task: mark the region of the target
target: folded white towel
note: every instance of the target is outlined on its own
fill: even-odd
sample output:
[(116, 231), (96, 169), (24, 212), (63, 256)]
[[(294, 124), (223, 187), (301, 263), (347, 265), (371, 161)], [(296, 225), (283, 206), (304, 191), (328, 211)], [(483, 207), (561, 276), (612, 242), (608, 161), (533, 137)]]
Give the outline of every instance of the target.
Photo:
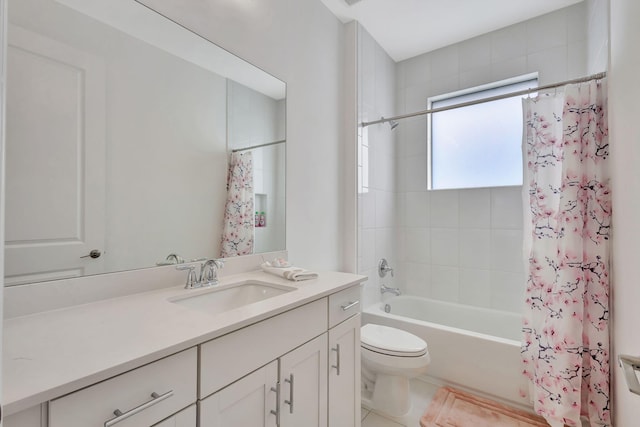
[(283, 267), (273, 267), (267, 262), (261, 265), (263, 271), (292, 281), (299, 281), (313, 279), (318, 278), (318, 273), (307, 270), (301, 268), (293, 267), (281, 268)]

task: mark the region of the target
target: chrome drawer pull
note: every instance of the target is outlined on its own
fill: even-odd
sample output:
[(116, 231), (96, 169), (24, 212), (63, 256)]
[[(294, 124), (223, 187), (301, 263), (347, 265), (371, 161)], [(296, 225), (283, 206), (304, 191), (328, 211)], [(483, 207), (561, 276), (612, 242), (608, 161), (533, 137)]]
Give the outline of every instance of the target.
[(290, 414), (293, 414), (294, 410), (294, 375), (290, 373), (290, 378), (285, 379), (285, 382), (289, 383), (290, 387), (290, 400), (285, 400), (284, 402), (290, 406)]
[(113, 412), (116, 417), (104, 422), (104, 427), (110, 427), (118, 423), (151, 407), (172, 396), (173, 396), (173, 390), (171, 390), (159, 396), (156, 392), (151, 393), (152, 399), (124, 413), (117, 409)]
[(280, 383), (278, 382), (275, 387), (271, 387), (270, 390), (276, 393), (276, 409), (269, 412), (274, 415), (275, 415), (276, 419), (276, 426), (280, 426)]
[(357, 301), (347, 303), (347, 304), (341, 306), (342, 310), (345, 311), (346, 311), (352, 308), (360, 303), (360, 301), (359, 300), (355, 300)]
[(336, 365), (332, 365), (332, 368), (335, 368), (337, 372), (337, 376), (340, 376), (340, 344), (336, 344), (336, 348), (332, 348), (331, 350), (337, 352)]

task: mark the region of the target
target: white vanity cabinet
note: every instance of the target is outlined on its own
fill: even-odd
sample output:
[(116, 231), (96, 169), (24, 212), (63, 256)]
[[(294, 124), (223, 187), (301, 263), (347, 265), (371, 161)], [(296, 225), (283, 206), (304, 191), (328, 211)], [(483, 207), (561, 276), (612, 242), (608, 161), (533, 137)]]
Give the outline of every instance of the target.
[(49, 405), (49, 427), (108, 427), (112, 426), (122, 427), (151, 426), (177, 413), (196, 402), (197, 366), (197, 352), (195, 347), (133, 370), (92, 386), (51, 401)]
[(192, 427), (196, 426), (197, 412), (197, 407), (195, 403), (187, 408), (172, 416), (158, 423), (153, 425), (152, 427)]
[(360, 312), (360, 286), (354, 286), (329, 296), (329, 314), (330, 328), (328, 332), (328, 423), (329, 427), (359, 427), (361, 423), (360, 410), (360, 385), (361, 381), (360, 336), (361, 317)]
[(164, 427), (230, 427), (234, 426), (271, 427), (360, 427), (360, 360), (359, 345), (360, 317), (359, 310), (360, 286), (355, 285), (275, 315), (258, 319), (254, 323), (164, 358), (9, 416), (5, 420), (4, 427), (137, 427), (141, 426)]
[(250, 426), (255, 427), (277, 427), (278, 405), (278, 362), (274, 361), (203, 400), (199, 402), (200, 416), (200, 426), (205, 427)]
[(327, 427), (327, 335), (326, 333), (283, 356), (280, 360), (280, 427)]

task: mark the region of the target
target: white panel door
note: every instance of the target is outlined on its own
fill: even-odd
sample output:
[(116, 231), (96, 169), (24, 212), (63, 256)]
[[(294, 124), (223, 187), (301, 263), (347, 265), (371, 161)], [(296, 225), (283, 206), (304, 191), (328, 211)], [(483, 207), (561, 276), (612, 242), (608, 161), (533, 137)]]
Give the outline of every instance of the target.
[(280, 395), (281, 427), (327, 427), (327, 335), (326, 333), (281, 357), (280, 362), (280, 383), (281, 391)]
[(329, 330), (329, 372), (328, 385), (329, 427), (359, 427), (361, 423), (360, 412), (360, 333), (361, 315), (357, 314)]
[(221, 390), (200, 402), (200, 427), (231, 427), (235, 426), (260, 427), (277, 427), (277, 415), (271, 411), (277, 412), (277, 400), (278, 362), (274, 361)]
[(105, 67), (101, 59), (75, 48), (11, 24), (8, 33), (7, 71), (6, 186), (6, 233), (5, 284), (9, 284), (69, 277), (100, 272), (104, 256), (81, 258), (94, 250), (104, 251), (105, 169)]

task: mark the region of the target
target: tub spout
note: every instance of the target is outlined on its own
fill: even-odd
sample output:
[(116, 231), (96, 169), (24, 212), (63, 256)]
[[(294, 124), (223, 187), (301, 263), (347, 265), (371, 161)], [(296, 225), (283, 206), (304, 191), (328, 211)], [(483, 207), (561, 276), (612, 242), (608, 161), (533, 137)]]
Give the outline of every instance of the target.
[(388, 293), (386, 292), (391, 293), (397, 296), (399, 296), (401, 293), (400, 289), (398, 288), (389, 287), (383, 284), (380, 286), (381, 294)]

